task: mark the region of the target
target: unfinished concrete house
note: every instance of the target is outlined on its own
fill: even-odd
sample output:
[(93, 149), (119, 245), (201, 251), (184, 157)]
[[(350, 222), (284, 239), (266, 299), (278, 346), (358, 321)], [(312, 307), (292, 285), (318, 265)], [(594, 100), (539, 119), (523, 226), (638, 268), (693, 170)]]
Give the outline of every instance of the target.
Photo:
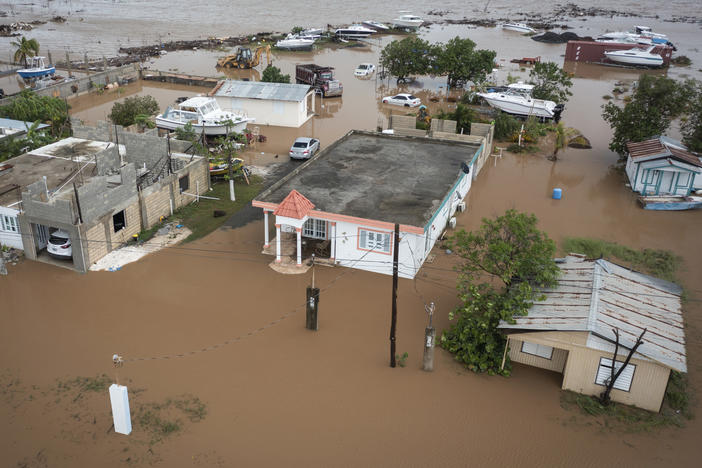
[[(72, 169), (64, 172), (50, 184), (39, 173), (33, 176), (34, 183), (24, 184), (18, 218), (26, 258), (69, 266), (83, 273), (94, 263), (111, 251), (133, 240), (132, 236), (152, 226), (209, 189), (209, 172), (207, 159), (184, 153), (186, 143), (150, 135), (131, 133), (104, 124), (94, 128), (75, 125), (73, 137), (36, 150), (19, 158), (45, 158), (66, 163)], [(64, 260), (57, 260), (48, 255), (47, 245), (52, 234), (58, 230), (69, 234), (72, 256)], [(90, 151), (91, 146), (99, 151)]]

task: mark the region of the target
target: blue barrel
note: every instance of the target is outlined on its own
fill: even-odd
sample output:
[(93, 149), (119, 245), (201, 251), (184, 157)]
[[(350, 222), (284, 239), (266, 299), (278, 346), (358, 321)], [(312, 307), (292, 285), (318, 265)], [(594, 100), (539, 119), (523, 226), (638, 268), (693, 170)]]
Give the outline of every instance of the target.
[(552, 198), (556, 200), (560, 200), (562, 197), (562, 189), (560, 188), (555, 188), (553, 189)]

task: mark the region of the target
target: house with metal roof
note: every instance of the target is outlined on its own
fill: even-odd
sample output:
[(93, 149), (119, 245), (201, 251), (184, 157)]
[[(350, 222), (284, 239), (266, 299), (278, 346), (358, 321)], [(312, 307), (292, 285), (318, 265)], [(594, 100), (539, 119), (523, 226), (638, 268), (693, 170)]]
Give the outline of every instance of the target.
[(257, 124), (290, 127), (300, 127), (314, 115), (315, 101), (314, 89), (308, 85), (230, 80), (224, 80), (219, 82), (209, 95), (215, 97), (221, 109), (234, 111), (241, 110), (247, 115), (256, 119)]
[(658, 195), (687, 196), (692, 192), (702, 188), (702, 161), (698, 155), (689, 151), (681, 143), (666, 137), (661, 136), (656, 138), (640, 142), (627, 142), (628, 155), (627, 156), (626, 171), (632, 190), (645, 196)]
[(643, 342), (636, 350), (626, 367), (615, 381), (611, 395), (612, 400), (658, 412), (661, 406), (671, 371), (687, 372), (684, 327), (681, 306), (681, 288), (675, 284), (625, 268), (602, 259), (586, 259), (583, 255), (571, 254), (565, 258), (557, 260), (560, 271), (559, 284), (553, 288), (543, 290), (545, 299), (534, 303), (525, 316), (516, 316), (509, 322), (504, 321), (498, 326), (508, 337), (506, 351), (512, 361), (557, 372), (563, 375), (562, 388), (584, 394), (596, 396), (603, 392), (610, 377), (616, 340), (614, 329), (619, 332), (619, 352), (614, 360), (616, 372), (622, 365), (644, 329)]

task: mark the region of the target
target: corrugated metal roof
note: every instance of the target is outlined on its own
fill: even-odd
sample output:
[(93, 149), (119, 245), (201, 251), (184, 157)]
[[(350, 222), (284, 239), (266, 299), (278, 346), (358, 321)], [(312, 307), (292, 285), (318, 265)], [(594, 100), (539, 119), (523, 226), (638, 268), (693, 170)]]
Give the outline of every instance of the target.
[(667, 144), (670, 140), (661, 137), (640, 142), (631, 142), (627, 143), (627, 149), (632, 159), (642, 158), (667, 158), (669, 157), (695, 166), (702, 167), (702, 163), (699, 157), (692, 153), (682, 148), (671, 144)]
[[(11, 119), (4, 118), (0, 118), (0, 128), (7, 128), (9, 129), (25, 131), (30, 128), (33, 124), (33, 122), (28, 122)], [(46, 124), (40, 123), (36, 129), (42, 129), (50, 126)]]
[(638, 348), (637, 353), (678, 371), (686, 371), (684, 328), (681, 307), (681, 288), (675, 284), (633, 271), (604, 260), (586, 260), (580, 256), (567, 256), (564, 263), (559, 264), (561, 272), (558, 287), (544, 290), (545, 300), (534, 303), (527, 315), (514, 317), (515, 324), (501, 323), (499, 328), (538, 331), (588, 331), (611, 342), (615, 340), (613, 328), (618, 328), (620, 336), (620, 344), (628, 348), (632, 347), (645, 327), (644, 343)]
[(302, 101), (310, 90), (310, 86), (297, 84), (242, 81), (226, 80), (218, 88), (214, 95), (221, 97), (226, 97), (256, 99), (274, 100), (279, 101)]

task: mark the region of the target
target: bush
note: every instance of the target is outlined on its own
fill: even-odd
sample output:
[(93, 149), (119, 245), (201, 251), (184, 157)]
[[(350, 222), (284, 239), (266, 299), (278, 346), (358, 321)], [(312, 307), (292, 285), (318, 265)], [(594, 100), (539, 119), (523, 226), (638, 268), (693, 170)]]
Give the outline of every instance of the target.
[(495, 119), (495, 138), (503, 140), (506, 139), (510, 139), (515, 133), (519, 131), (520, 125), (519, 121), (515, 117), (503, 112), (499, 111)]
[(284, 75), (279, 68), (272, 65), (269, 65), (264, 69), (261, 80), (262, 82), (283, 83), (290, 83), (290, 75)]
[(109, 117), (113, 123), (126, 127), (135, 124), (138, 115), (150, 116), (154, 115), (158, 112), (159, 108), (158, 102), (151, 96), (135, 96), (126, 98), (123, 102), (118, 102), (114, 104)]

